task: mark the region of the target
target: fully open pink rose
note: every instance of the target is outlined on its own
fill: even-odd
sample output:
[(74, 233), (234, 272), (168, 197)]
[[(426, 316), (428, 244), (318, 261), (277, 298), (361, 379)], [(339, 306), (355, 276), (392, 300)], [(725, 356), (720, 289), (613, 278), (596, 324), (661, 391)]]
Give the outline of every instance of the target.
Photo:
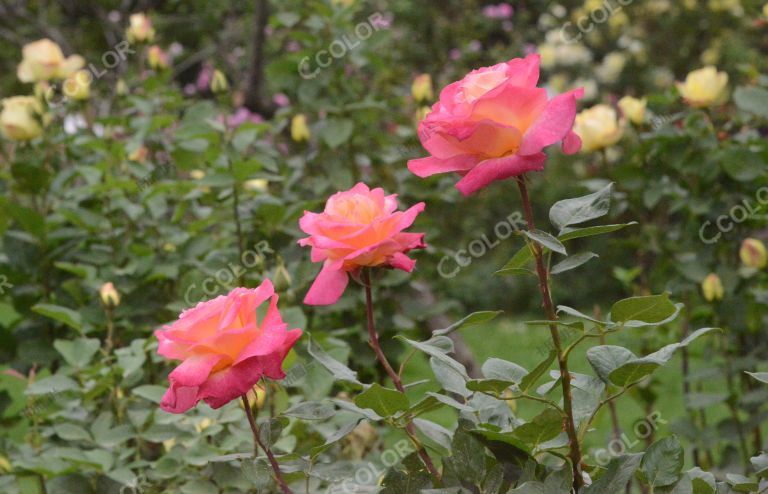
[(409, 161), (408, 168), (421, 178), (440, 173), (455, 172), (464, 177), (455, 186), (465, 195), (469, 195), (497, 180), (506, 179), (529, 171), (542, 170), (547, 156), (541, 151), (546, 147), (561, 141), (564, 152), (571, 154), (580, 150), (580, 138), (572, 131), (576, 110), (576, 101), (583, 95), (583, 89), (576, 89), (549, 99), (545, 89), (536, 87), (539, 75), (540, 56), (533, 54), (523, 59), (517, 58), (505, 63), (472, 71), (460, 81), (452, 83), (442, 90), (439, 100), (419, 126), (419, 139), (431, 156)]
[[(237, 288), (225, 296), (220, 296), (183, 312), (177, 321), (154, 333), (159, 341), (158, 353), (166, 358), (183, 361), (169, 375), (170, 386), (161, 401), (161, 408), (172, 413), (183, 413), (202, 400), (214, 408), (218, 408), (248, 392), (263, 376), (275, 380), (285, 378), (281, 363), (302, 332), (298, 329), (288, 330), (277, 308), (278, 298), (270, 281), (266, 280), (256, 289)], [(269, 305), (263, 320), (258, 323), (256, 309), (268, 299)]]
[(405, 255), (411, 249), (424, 248), (424, 234), (402, 232), (412, 224), (417, 215), (424, 210), (424, 203), (419, 203), (404, 212), (398, 210), (396, 195), (386, 195), (381, 188), (370, 190), (364, 183), (359, 183), (348, 191), (338, 192), (329, 198), (322, 213), (305, 212), (300, 221), (300, 228), (310, 236), (299, 241), (300, 246), (312, 246), (311, 257), (313, 262), (324, 261), (323, 267), (303, 301), (310, 305), (329, 305), (335, 303), (342, 295), (348, 283), (348, 273), (356, 273), (363, 267), (379, 266), (395, 268), (411, 272), (416, 262)]

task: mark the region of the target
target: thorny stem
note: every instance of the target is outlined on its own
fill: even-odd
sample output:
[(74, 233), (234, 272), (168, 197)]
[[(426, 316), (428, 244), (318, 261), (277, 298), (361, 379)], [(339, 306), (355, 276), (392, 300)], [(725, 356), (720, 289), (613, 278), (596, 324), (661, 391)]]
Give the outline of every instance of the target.
[(276, 481), (280, 487), (284, 494), (293, 494), (291, 490), (290, 490), (282, 476), (279, 465), (269, 447), (261, 441), (258, 427), (255, 420), (251, 406), (246, 394), (243, 394), (242, 399), (243, 403), (254, 438), (254, 458), (258, 456), (259, 446), (265, 452), (268, 459), (274, 472)]
[[(583, 487), (583, 478), (581, 474), (581, 450), (574, 419), (571, 386), (571, 376), (568, 368), (567, 357), (564, 353), (557, 325), (557, 318), (551, 296), (547, 271), (544, 265), (542, 250), (539, 244), (533, 242), (532, 246), (544, 309), (547, 319), (552, 322), (549, 326), (551, 336), (557, 355), (562, 385), (564, 410), (566, 414), (565, 427), (569, 439), (570, 447), (569, 456), (572, 464), (574, 484), (574, 488), (577, 492)], [(516, 178), (529, 231), (535, 231), (535, 223), (532, 208), (525, 181), (525, 174)]]
[[(399, 392), (404, 393), (405, 389), (399, 376), (394, 370), (388, 361), (381, 348), (375, 326), (373, 310), (372, 289), (370, 274), (368, 269), (364, 268), (362, 272), (362, 281), (364, 285), (366, 301), (367, 323), (369, 335), (369, 344), (375, 352), (378, 360), (392, 381)], [(432, 476), (439, 482), (441, 481), (441, 475), (435, 466), (426, 450), (418, 439), (412, 422), (408, 421), (405, 427), (405, 431), (417, 449), (417, 453)]]

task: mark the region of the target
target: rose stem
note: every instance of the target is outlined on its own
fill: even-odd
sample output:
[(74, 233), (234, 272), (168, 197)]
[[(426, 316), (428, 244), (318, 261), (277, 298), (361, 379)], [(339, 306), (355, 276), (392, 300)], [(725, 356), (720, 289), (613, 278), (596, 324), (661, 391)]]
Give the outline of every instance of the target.
[(258, 428), (248, 399), (246, 394), (242, 395), (242, 399), (246, 413), (254, 438), (255, 453), (254, 457), (258, 456), (258, 452), (259, 446), (265, 452), (275, 474), (275, 479), (281, 488), (284, 494), (293, 494), (291, 490), (290, 490), (282, 476), (279, 465), (268, 446), (261, 442)]
[[(399, 392), (405, 393), (404, 387), (400, 378), (389, 363), (380, 346), (378, 335), (375, 327), (373, 311), (372, 286), (369, 270), (365, 267), (362, 272), (362, 280), (365, 288), (367, 319), (367, 323), (369, 335), (369, 344), (373, 349), (379, 361)], [(416, 435), (415, 429), (411, 421), (408, 421), (405, 428), (407, 434), (414, 444), (422, 461), (431, 474), (439, 481), (441, 481), (441, 474), (434, 465), (430, 457)]]
[[(581, 452), (574, 420), (571, 385), (571, 377), (568, 367), (567, 359), (564, 355), (557, 324), (557, 318), (553, 304), (549, 286), (548, 274), (543, 261), (542, 249), (538, 243), (533, 242), (532, 246), (543, 304), (543, 308), (550, 323), (549, 327), (551, 336), (556, 351), (560, 371), (563, 394), (564, 408), (566, 415), (566, 431), (570, 444), (570, 460), (571, 458), (576, 493), (583, 485), (583, 479), (581, 475)], [(535, 225), (532, 208), (525, 181), (524, 173), (517, 180), (519, 190), (529, 231), (535, 231)]]

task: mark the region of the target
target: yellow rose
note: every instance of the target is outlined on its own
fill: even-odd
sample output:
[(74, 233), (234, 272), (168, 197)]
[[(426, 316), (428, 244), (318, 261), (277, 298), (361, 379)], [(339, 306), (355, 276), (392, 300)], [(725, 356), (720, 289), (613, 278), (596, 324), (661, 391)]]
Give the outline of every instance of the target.
[(412, 84), (411, 91), (413, 97), (417, 102), (428, 101), (432, 100), (434, 97), (432, 85), (432, 80), (430, 74), (421, 74), (415, 78)]
[(684, 83), (677, 83), (678, 90), (687, 103), (694, 107), (704, 107), (723, 102), (727, 99), (726, 87), (729, 79), (728, 74), (724, 72), (718, 72), (714, 66), (708, 66), (701, 69), (696, 70), (688, 74)]
[(85, 65), (85, 60), (77, 54), (65, 58), (59, 45), (49, 39), (42, 39), (23, 46), (22, 52), (22, 60), (17, 69), (17, 75), (20, 81), (27, 82), (47, 81), (53, 79), (64, 79)]
[(633, 123), (639, 125), (644, 122), (647, 102), (645, 98), (639, 99), (629, 96), (625, 96), (619, 100), (618, 105), (623, 115), (629, 119)]
[(190, 171), (190, 177), (195, 180), (201, 180), (206, 177), (206, 173), (202, 170), (197, 169)]
[(102, 302), (105, 306), (110, 307), (117, 307), (120, 303), (120, 296), (114, 286), (113, 282), (107, 282), (100, 287), (99, 294)]
[(763, 14), (767, 19), (768, 17), (768, 3), (766, 3), (763, 7)]
[(210, 87), (211, 92), (216, 94), (225, 92), (229, 89), (227, 78), (220, 70), (216, 69), (213, 73), (211, 78)]
[(126, 32), (126, 36), (131, 43), (136, 42), (140, 43), (153, 41), (155, 35), (155, 31), (152, 25), (150, 18), (143, 13), (137, 13), (131, 15), (129, 19), (130, 25)]
[(717, 301), (722, 300), (724, 295), (724, 288), (721, 280), (717, 274), (711, 272), (704, 280), (701, 286), (704, 297), (708, 302)]
[(619, 121), (615, 110), (610, 106), (603, 104), (599, 104), (591, 108), (584, 110), (577, 115), (575, 120), (574, 131), (582, 140), (582, 150), (585, 152), (590, 152), (602, 149), (610, 146), (619, 141), (623, 134), (623, 127)]
[(292, 139), (297, 142), (308, 141), (311, 135), (308, 127), (306, 116), (302, 114), (298, 114), (293, 117), (291, 124), (291, 128), (290, 130)]
[(155, 70), (163, 70), (169, 68), (169, 62), (167, 54), (157, 45), (152, 45), (148, 50), (148, 61), (151, 68)]
[(739, 254), (742, 262), (745, 266), (758, 269), (764, 268), (768, 262), (768, 254), (765, 245), (759, 240), (751, 238), (747, 238), (742, 243)]
[(555, 66), (557, 62), (557, 51), (554, 45), (546, 43), (539, 46), (537, 50), (540, 56), (540, 61), (541, 67), (547, 69), (551, 68)]
[(42, 106), (39, 100), (32, 96), (16, 96), (1, 100), (2, 108), (2, 112), (0, 112), (0, 129), (5, 137), (11, 140), (18, 141), (27, 141), (35, 138), (42, 134), (42, 126), (40, 121), (42, 114)]
[(79, 70), (66, 79), (63, 85), (63, 94), (69, 98), (76, 100), (84, 100), (89, 98), (90, 94), (90, 85), (93, 79), (91, 72), (87, 70)]

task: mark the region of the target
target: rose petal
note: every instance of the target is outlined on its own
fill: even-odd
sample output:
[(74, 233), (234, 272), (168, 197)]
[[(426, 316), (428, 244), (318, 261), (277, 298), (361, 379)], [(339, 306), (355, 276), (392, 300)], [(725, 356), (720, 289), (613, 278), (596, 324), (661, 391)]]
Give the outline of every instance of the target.
[(342, 295), (349, 281), (347, 273), (342, 270), (333, 268), (330, 264), (326, 263), (318, 275), (304, 299), (304, 303), (308, 305), (330, 305), (335, 303)]
[(546, 160), (546, 155), (541, 153), (531, 156), (513, 156), (486, 160), (475, 167), (456, 184), (456, 187), (463, 195), (468, 196), (495, 181), (504, 179), (530, 171), (538, 171), (542, 169)]

